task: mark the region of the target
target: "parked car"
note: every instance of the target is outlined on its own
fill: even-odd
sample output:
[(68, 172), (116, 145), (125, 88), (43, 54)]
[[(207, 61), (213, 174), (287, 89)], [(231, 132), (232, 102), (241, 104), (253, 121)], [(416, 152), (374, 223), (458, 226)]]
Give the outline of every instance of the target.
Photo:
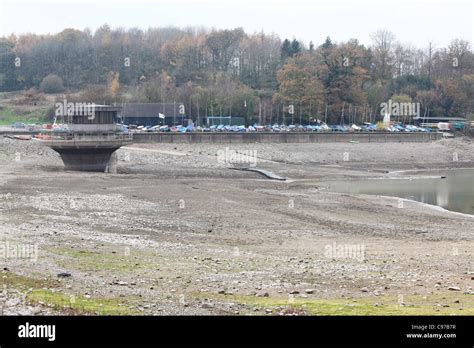
[(353, 131), (360, 131), (363, 129), (355, 124), (352, 124), (351, 128), (349, 128)]
[(402, 125), (398, 124), (393, 125), (393, 127), (397, 129), (399, 130), (397, 131), (404, 132), (405, 130), (405, 129)]
[(373, 132), (377, 131), (377, 128), (375, 124), (370, 123), (366, 122), (362, 127), (363, 131), (369, 132)]
[(25, 124), (21, 122), (15, 122), (12, 124), (12, 128), (14, 128), (21, 129), (26, 128), (26, 124)]

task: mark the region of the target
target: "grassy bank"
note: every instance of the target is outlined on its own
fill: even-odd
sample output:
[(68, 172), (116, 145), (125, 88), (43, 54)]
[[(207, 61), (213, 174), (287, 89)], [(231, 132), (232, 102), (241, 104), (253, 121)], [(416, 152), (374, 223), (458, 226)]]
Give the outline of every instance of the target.
[(89, 297), (64, 292), (57, 288), (62, 284), (56, 280), (24, 276), (3, 270), (0, 277), (0, 287), (9, 290), (14, 290), (24, 295), (24, 300), (26, 304), (35, 305), (39, 305), (50, 308), (61, 313), (77, 315), (82, 314), (105, 315), (128, 315), (139, 314), (139, 312), (129, 308), (130, 304), (126, 303), (124, 299), (113, 298)]
[(33, 123), (40, 124), (47, 123), (48, 119), (46, 115), (47, 108), (40, 108), (37, 110), (25, 113), (20, 115), (19, 113), (14, 110), (14, 108), (8, 106), (0, 107), (0, 125), (7, 126), (11, 125), (13, 123), (17, 122), (21, 122), (27, 124)]
[(291, 298), (279, 297), (262, 297), (239, 295), (215, 295), (199, 293), (194, 295), (199, 298), (205, 297), (217, 302), (232, 302), (246, 305), (254, 314), (263, 313), (269, 309), (273, 315), (282, 312), (288, 314), (311, 315), (422, 315), (474, 315), (474, 296), (460, 293), (449, 293), (426, 296), (416, 295), (408, 295), (403, 297), (403, 301), (399, 301), (399, 296), (373, 296), (354, 299), (346, 299), (342, 298), (332, 299)]

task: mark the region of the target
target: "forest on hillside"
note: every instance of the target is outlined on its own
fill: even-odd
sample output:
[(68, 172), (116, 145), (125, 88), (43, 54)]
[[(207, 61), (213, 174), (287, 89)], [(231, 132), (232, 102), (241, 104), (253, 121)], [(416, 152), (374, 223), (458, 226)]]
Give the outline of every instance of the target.
[(109, 103), (138, 102), (179, 102), (185, 104), (189, 115), (220, 115), (243, 116), (249, 121), (270, 122), (287, 114), (289, 105), (294, 105), (294, 117), (307, 121), (311, 118), (338, 120), (343, 109), (348, 116), (361, 121), (379, 114), (380, 104), (389, 100), (420, 103), (421, 116), (472, 117), (474, 100), (474, 54), (468, 42), (454, 37), (448, 47), (437, 47), (428, 41), (426, 47), (414, 47), (399, 42), (393, 33), (384, 29), (373, 33), (371, 45), (365, 46), (355, 39), (344, 42), (334, 42), (329, 37), (323, 42), (305, 44), (295, 39), (282, 39), (275, 34), (260, 33), (246, 33), (243, 29), (223, 30), (200, 28), (151, 28), (147, 30), (114, 28), (104, 25), (95, 31), (68, 29), (53, 35), (21, 34), (0, 38), (0, 92), (26, 90), (32, 93), (63, 93), (67, 96), (73, 94), (84, 102)]

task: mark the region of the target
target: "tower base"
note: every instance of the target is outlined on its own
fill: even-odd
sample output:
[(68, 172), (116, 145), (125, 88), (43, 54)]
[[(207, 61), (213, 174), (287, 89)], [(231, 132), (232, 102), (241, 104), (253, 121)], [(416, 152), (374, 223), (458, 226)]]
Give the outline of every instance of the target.
[(78, 149), (54, 148), (55, 151), (59, 153), (64, 164), (66, 170), (83, 171), (105, 172), (111, 158), (111, 156), (118, 148), (106, 148), (84, 149)]

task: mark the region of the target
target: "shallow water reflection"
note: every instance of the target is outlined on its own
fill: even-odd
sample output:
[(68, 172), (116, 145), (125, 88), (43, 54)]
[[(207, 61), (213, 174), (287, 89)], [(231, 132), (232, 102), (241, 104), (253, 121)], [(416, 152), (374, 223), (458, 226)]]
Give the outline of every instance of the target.
[[(331, 191), (343, 193), (358, 194), (366, 194), (392, 196), (408, 199), (439, 206), (449, 210), (463, 213), (474, 214), (474, 169), (458, 169), (434, 172), (418, 173), (412, 178), (371, 179), (356, 181), (340, 181), (327, 183), (325, 186)], [(445, 176), (444, 180), (440, 176)]]

